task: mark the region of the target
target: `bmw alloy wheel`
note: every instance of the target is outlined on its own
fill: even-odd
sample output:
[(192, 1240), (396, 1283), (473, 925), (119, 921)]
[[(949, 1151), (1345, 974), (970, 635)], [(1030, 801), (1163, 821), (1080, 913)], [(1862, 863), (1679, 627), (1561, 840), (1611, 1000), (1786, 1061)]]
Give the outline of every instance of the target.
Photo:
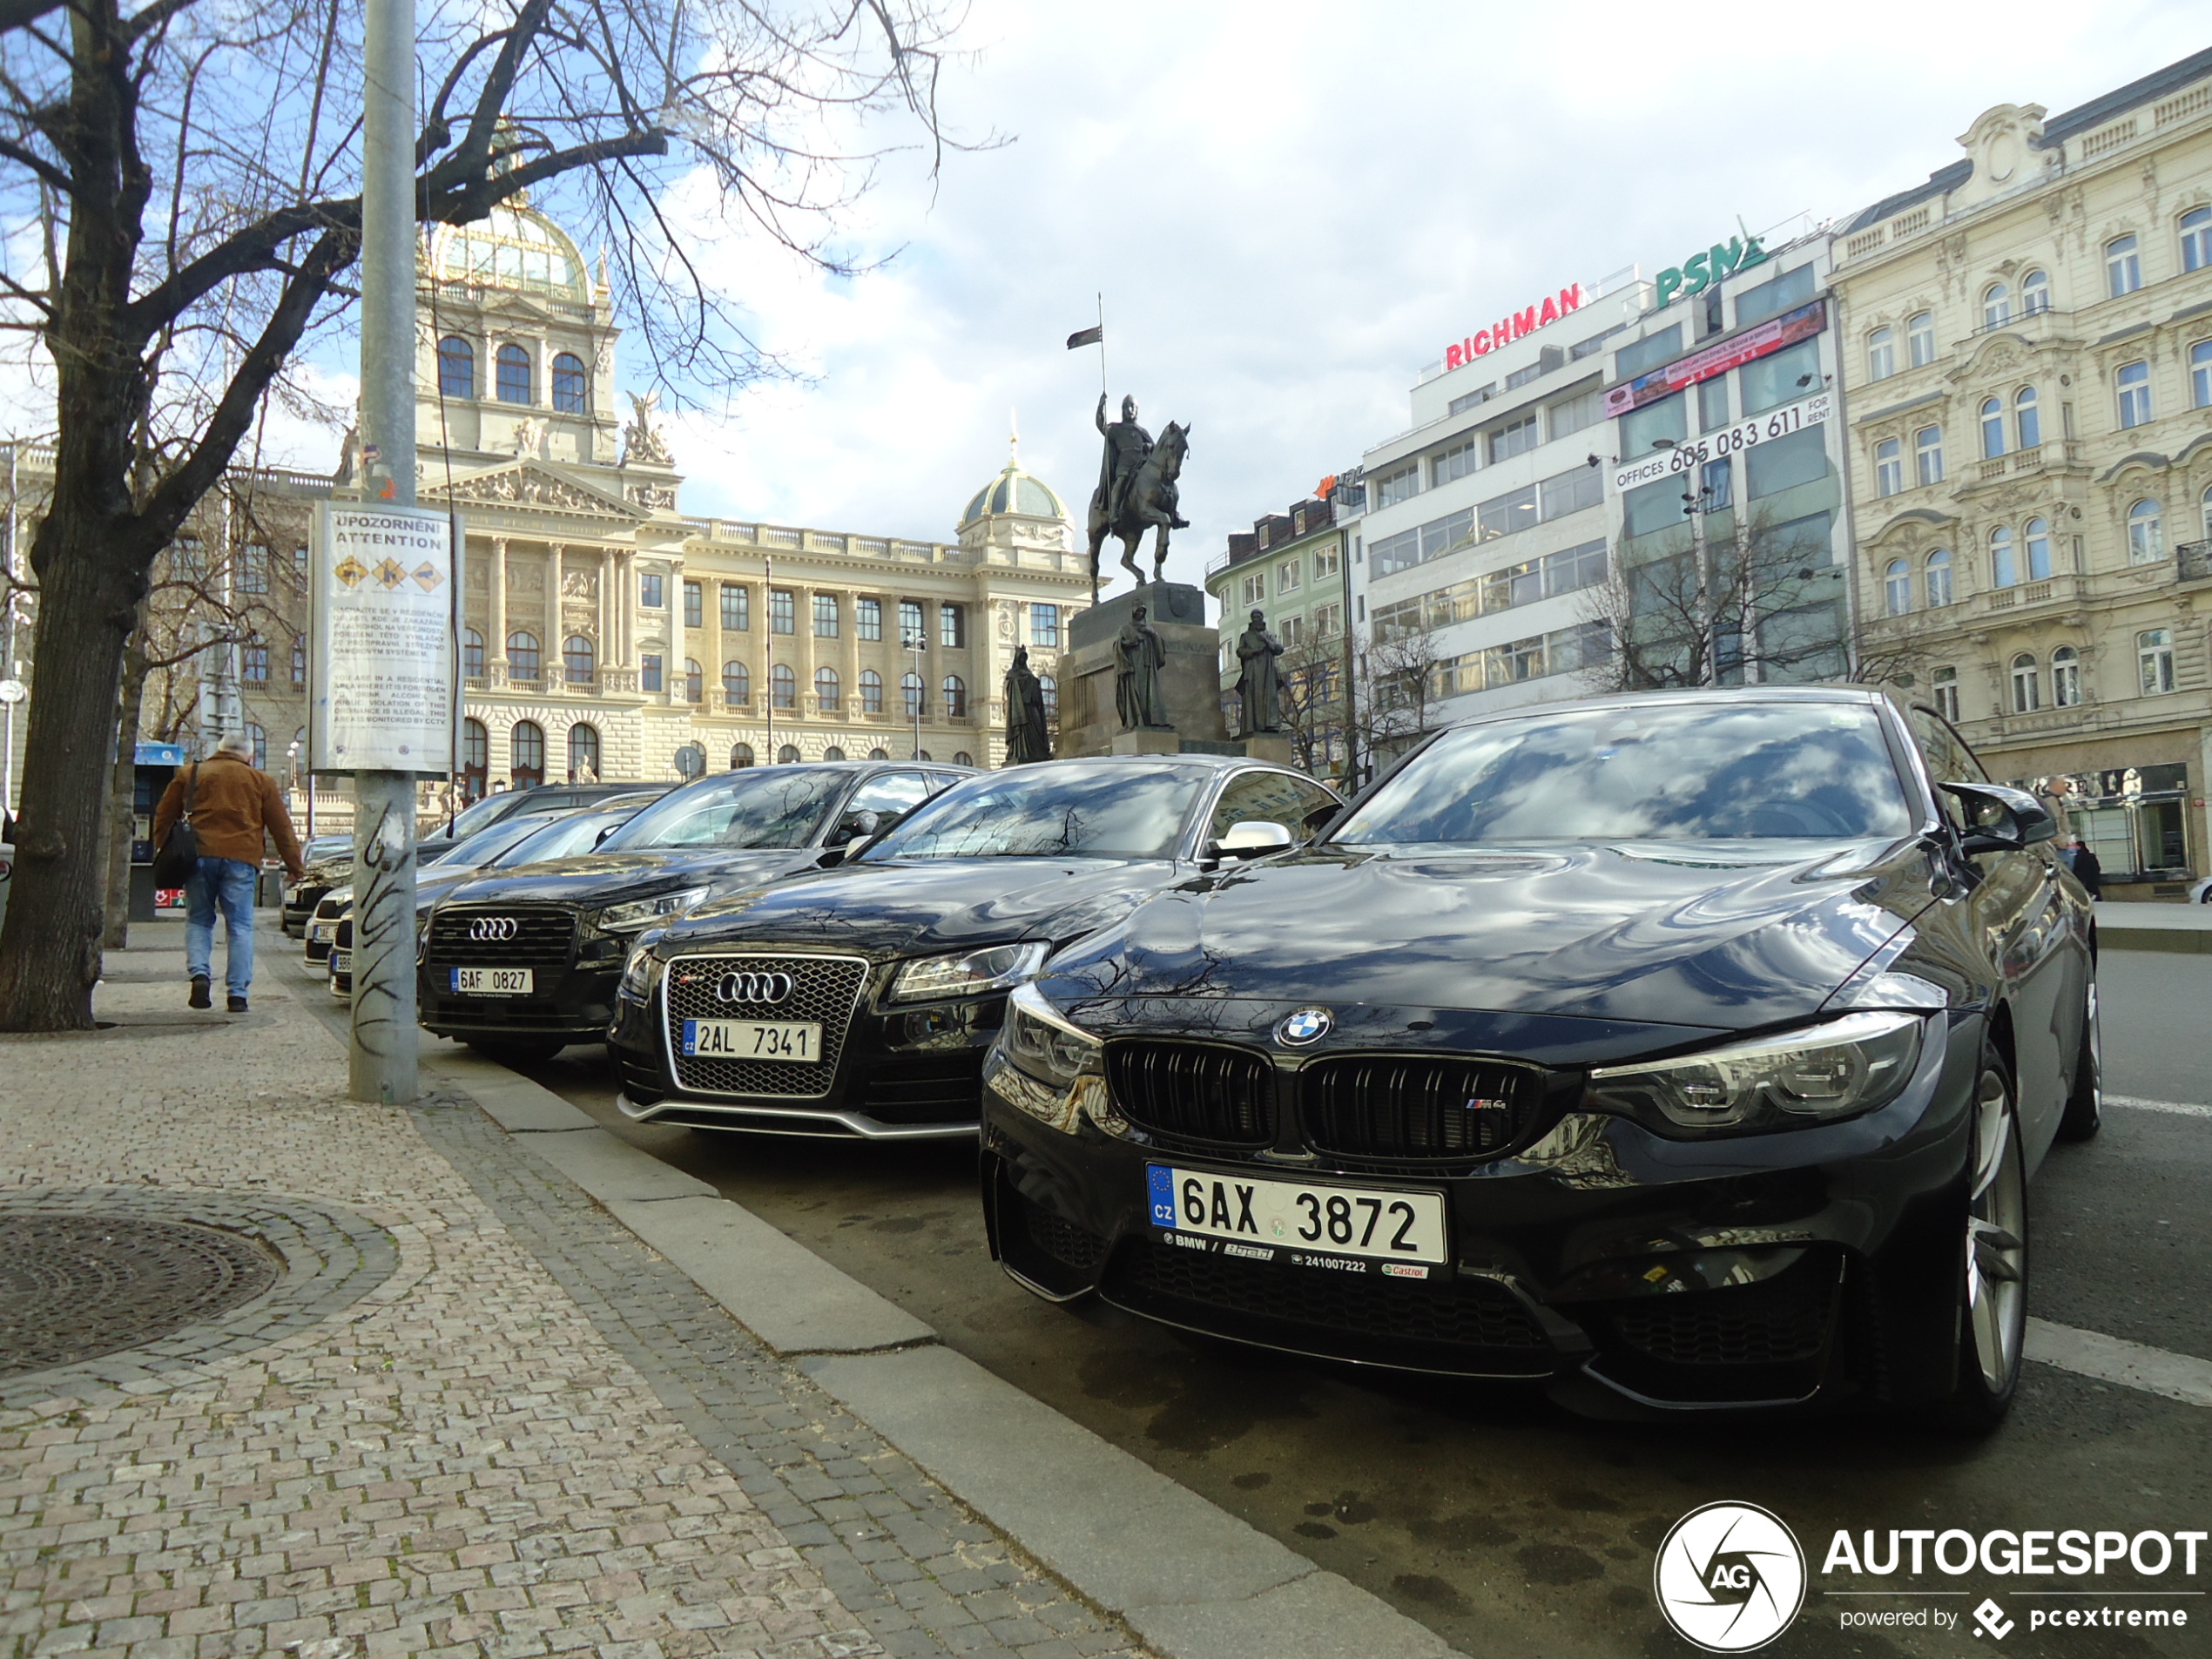
[(2010, 1083), (1995, 1066), (1985, 1065), (1976, 1089), (1973, 1160), (1967, 1210), (1965, 1294), (1968, 1332), (1983, 1383), (1993, 1397), (2008, 1393), (2019, 1367), (2024, 1336), (2027, 1236), (2025, 1184)]

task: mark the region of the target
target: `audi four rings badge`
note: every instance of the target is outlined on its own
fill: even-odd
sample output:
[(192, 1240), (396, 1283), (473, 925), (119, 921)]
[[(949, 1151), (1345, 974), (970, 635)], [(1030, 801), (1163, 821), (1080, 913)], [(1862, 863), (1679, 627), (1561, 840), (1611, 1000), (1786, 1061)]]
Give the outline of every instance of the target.
[(715, 996), (720, 1001), (772, 1005), (784, 1001), (796, 987), (792, 975), (783, 972), (732, 972), (722, 974), (715, 983)]
[(516, 935), (519, 926), (518, 920), (511, 917), (481, 917), (471, 920), (468, 936), (474, 941), (511, 941)]

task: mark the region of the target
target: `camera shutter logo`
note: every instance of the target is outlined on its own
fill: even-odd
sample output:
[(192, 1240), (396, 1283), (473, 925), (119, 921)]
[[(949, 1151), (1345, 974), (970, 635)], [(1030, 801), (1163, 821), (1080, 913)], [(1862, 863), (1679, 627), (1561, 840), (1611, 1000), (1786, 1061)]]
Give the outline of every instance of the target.
[(792, 974), (781, 972), (732, 971), (722, 974), (715, 983), (715, 995), (719, 1001), (774, 1006), (789, 998), (796, 986)]
[(1682, 1637), (1710, 1653), (1743, 1653), (1763, 1647), (1787, 1630), (1802, 1608), (1806, 1590), (1805, 1558), (1792, 1532), (1777, 1516), (1754, 1505), (1717, 1501), (1694, 1510), (1676, 1523), (1660, 1547), (1654, 1571), (1655, 1594), (1666, 1620)]
[(511, 941), (516, 935), (520, 923), (514, 917), (479, 917), (470, 920), (469, 939), (476, 942)]

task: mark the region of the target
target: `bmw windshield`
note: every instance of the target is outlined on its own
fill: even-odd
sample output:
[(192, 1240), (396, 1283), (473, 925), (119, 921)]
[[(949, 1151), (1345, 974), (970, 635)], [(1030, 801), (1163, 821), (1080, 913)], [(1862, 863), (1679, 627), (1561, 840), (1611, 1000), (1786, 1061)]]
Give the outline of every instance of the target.
[(643, 811), (598, 846), (604, 852), (685, 848), (792, 848), (807, 845), (830, 805), (841, 794), (852, 774), (842, 771), (781, 765), (752, 768), (678, 789)]
[(1198, 768), (1170, 765), (1151, 767), (1042, 763), (986, 775), (954, 789), (922, 806), (861, 856), (864, 862), (909, 860), (1016, 857), (1156, 860), (1174, 858), (1189, 811), (1213, 775)]

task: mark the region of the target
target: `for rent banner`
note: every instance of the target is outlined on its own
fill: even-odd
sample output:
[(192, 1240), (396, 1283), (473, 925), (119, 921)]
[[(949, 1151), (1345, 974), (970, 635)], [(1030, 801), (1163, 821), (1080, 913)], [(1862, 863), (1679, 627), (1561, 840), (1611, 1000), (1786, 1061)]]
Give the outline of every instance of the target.
[(313, 552), (312, 764), (318, 771), (393, 771), (444, 776), (452, 771), (452, 711), (455, 675), (452, 623), (454, 568), (451, 520), (444, 511), (372, 504), (323, 504), (319, 512)]

